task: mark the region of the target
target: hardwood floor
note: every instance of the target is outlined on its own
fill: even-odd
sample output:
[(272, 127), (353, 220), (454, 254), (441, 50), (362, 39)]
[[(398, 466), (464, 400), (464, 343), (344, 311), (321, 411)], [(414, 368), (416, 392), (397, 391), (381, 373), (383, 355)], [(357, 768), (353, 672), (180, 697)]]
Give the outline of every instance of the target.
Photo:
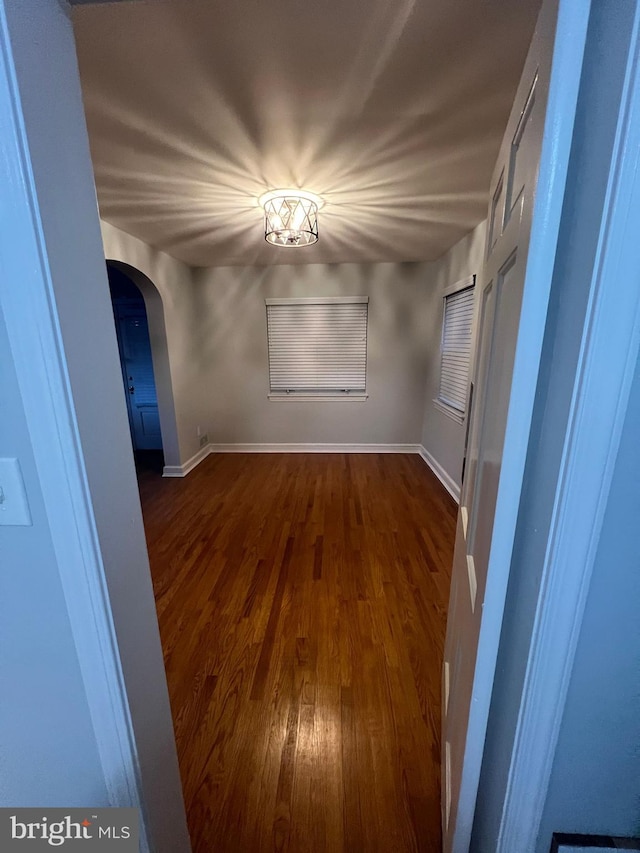
[(345, 853), (440, 850), (440, 678), (457, 507), (419, 456), (410, 455), (212, 454), (184, 480), (163, 480), (152, 472), (141, 472), (140, 487), (190, 831), (195, 853), (272, 851)]

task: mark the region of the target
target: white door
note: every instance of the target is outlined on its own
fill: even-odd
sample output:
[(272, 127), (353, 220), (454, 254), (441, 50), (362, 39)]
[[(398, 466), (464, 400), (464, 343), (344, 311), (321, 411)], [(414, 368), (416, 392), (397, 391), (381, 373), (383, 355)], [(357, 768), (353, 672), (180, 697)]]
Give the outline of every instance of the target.
[[(458, 518), (443, 673), (442, 820), (445, 853), (466, 853), (469, 846), (506, 588), (532, 408), (520, 405), (523, 395), (512, 392), (528, 383), (525, 395), (532, 405), (556, 242), (545, 241), (552, 254), (545, 275), (531, 273), (536, 246), (529, 253), (532, 230), (549, 209), (549, 199), (534, 202), (540, 164), (557, 156), (545, 125), (557, 13), (557, 0), (548, 0), (543, 4), (491, 182), (485, 261), (478, 284), (473, 398), (465, 472)], [(524, 292), (529, 296), (533, 288), (538, 311), (522, 313)], [(555, 189), (562, 193), (565, 183)]]

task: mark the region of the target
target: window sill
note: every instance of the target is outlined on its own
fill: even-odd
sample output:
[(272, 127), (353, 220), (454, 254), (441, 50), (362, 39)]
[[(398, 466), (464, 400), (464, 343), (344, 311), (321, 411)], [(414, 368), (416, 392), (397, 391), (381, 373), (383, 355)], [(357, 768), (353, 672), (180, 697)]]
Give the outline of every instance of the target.
[(293, 393), (272, 393), (268, 394), (268, 399), (272, 401), (283, 402), (360, 402), (368, 400), (368, 394), (308, 394), (291, 392)]
[(434, 407), (459, 424), (463, 424), (465, 417), (465, 413), (459, 411), (449, 406), (437, 398), (433, 400)]

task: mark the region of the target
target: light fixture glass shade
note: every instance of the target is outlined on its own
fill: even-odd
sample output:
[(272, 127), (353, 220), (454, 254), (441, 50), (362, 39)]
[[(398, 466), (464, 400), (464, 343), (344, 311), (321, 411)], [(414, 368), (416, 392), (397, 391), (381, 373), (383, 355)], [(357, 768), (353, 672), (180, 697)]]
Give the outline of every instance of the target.
[(318, 204), (306, 194), (298, 194), (288, 191), (281, 194), (269, 193), (267, 198), (261, 199), (265, 214), (265, 240), (274, 245), (286, 247), (300, 247), (314, 244), (318, 239), (318, 223), (317, 218)]

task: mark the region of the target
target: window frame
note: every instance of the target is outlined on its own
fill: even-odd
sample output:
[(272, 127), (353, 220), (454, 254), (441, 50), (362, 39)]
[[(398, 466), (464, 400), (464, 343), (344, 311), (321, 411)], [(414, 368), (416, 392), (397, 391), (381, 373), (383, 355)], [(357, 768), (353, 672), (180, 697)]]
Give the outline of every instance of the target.
[[(472, 376), (476, 313), (476, 275), (474, 274), (468, 277), (448, 286), (442, 294), (442, 310), (439, 365), (437, 394), (433, 401), (434, 407), (461, 425), (468, 415), (469, 393)], [(466, 290), (473, 290), (473, 310), (471, 323), (464, 409), (460, 410), (445, 399), (441, 397), (446, 315), (446, 309), (447, 299)]]
[[(270, 401), (283, 402), (362, 402), (368, 399), (367, 385), (368, 377), (368, 356), (369, 296), (355, 296), (291, 297), (265, 298), (265, 305), (267, 342), (267, 368), (268, 392), (267, 396)], [(365, 341), (364, 345), (365, 373), (364, 389), (340, 391), (319, 389), (315, 391), (307, 389), (303, 390), (272, 390), (271, 363), (271, 349), (269, 331), (269, 306), (286, 305), (297, 305), (328, 305), (351, 304), (364, 304), (366, 308)]]

